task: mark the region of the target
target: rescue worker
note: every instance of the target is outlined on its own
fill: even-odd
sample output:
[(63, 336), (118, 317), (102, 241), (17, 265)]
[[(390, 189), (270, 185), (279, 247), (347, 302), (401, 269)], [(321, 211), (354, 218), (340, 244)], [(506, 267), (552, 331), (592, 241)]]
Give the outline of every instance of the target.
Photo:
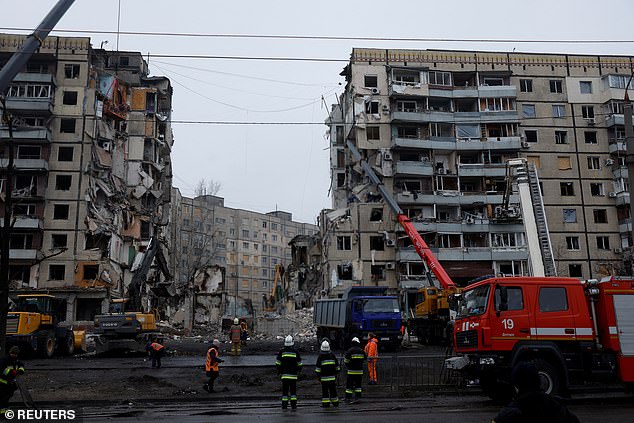
[(233, 324), (230, 328), (231, 353), (233, 355), (241, 355), (241, 329), (238, 318), (236, 317), (233, 322)]
[(203, 389), (210, 393), (216, 392), (214, 389), (214, 381), (218, 378), (219, 374), (219, 364), (225, 361), (219, 357), (219, 352), (220, 342), (218, 339), (214, 339), (211, 345), (207, 351), (205, 365), (206, 376), (210, 378), (207, 383), (203, 385)]
[(373, 333), (368, 333), (368, 341), (364, 349), (364, 351), (368, 361), (368, 365), (369, 385), (377, 385), (377, 373), (378, 351), (378, 341), (376, 335)]
[(362, 382), (364, 365), (367, 357), (360, 343), (359, 338), (353, 337), (351, 343), (351, 347), (344, 353), (344, 363), (347, 369), (346, 390), (345, 394), (346, 402), (354, 403), (359, 402), (362, 394)]
[(151, 358), (151, 368), (161, 368), (161, 358), (165, 351), (165, 347), (159, 343), (157, 338), (153, 338), (151, 343), (146, 346), (146, 350)]
[(287, 409), (289, 401), (289, 392), (290, 394), (290, 403), (293, 410), (297, 409), (297, 396), (296, 392), (297, 386), (297, 380), (302, 368), (302, 362), (300, 354), (294, 349), (294, 340), (290, 334), (285, 339), (284, 346), (277, 355), (276, 362), (277, 372), (281, 379), (282, 383), (282, 397), (281, 399), (282, 409)]
[(336, 357), (331, 351), (329, 342), (325, 339), (320, 346), (320, 353), (317, 359), (315, 371), (318, 376), (322, 386), (322, 408), (329, 408), (332, 403), (333, 407), (339, 407), (339, 400), (337, 395), (336, 378), (340, 370), (339, 363)]
[(16, 376), (24, 374), (24, 366), (22, 362), (18, 361), (18, 356), (20, 352), (19, 348), (17, 346), (13, 346), (9, 351), (9, 356), (0, 359), (0, 418), (5, 418), (5, 414), (10, 400), (14, 393), (18, 388), (16, 381)]
[(513, 369), (511, 380), (516, 389), (517, 393), (516, 398), (499, 412), (497, 416), (493, 419), (492, 423), (514, 423), (537, 422), (568, 423), (579, 423), (579, 419), (554, 397), (545, 393), (540, 390), (540, 379), (537, 368), (531, 363), (522, 362)]
[(241, 342), (243, 346), (247, 346), (248, 330), (248, 326), (245, 320), (243, 318), (240, 323), (241, 331)]

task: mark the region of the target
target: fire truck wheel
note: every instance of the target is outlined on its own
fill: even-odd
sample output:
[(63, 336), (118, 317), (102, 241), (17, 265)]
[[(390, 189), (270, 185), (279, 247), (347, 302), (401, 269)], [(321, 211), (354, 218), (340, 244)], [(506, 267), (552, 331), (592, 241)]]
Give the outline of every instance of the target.
[(541, 388), (545, 393), (553, 395), (557, 395), (561, 393), (561, 377), (559, 372), (548, 362), (541, 359), (537, 359), (532, 361), (536, 368), (537, 368), (540, 379)]

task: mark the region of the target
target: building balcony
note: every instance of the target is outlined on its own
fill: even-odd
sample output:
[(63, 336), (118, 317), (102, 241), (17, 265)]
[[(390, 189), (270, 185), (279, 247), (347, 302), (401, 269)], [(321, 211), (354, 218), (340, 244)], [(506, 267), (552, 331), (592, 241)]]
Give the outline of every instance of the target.
[(622, 191), (617, 193), (616, 194), (616, 206), (623, 206), (630, 205), (630, 193), (627, 191)]
[(620, 126), (624, 126), (624, 115), (622, 114), (611, 114), (606, 117), (606, 126), (609, 127)]
[(620, 221), (619, 222), (619, 232), (622, 234), (631, 234), (632, 230), (632, 223), (631, 219), (627, 218)]
[(431, 162), (423, 162), (399, 161), (396, 163), (395, 174), (399, 175), (422, 176), (433, 176), (434, 172), (434, 169)]
[(510, 110), (506, 111), (484, 111), (480, 112), (480, 123), (519, 123), (519, 116), (516, 110)]
[[(497, 247), (458, 247), (456, 248), (431, 248), (432, 252), (441, 263), (444, 261), (494, 261), (525, 260), (529, 257), (526, 247), (507, 247), (503, 248)], [(413, 247), (407, 248), (399, 249), (396, 254), (396, 260), (403, 262), (415, 262), (422, 261)]]
[(19, 72), (11, 82), (18, 83), (31, 83), (46, 84), (55, 86), (57, 85), (55, 76), (53, 74), (45, 73), (33, 73)]
[(453, 151), (456, 147), (456, 139), (453, 137), (434, 137), (429, 139), (398, 138), (394, 138), (393, 143), (393, 147), (408, 148), (414, 148), (427, 149), (442, 150)]
[[(13, 138), (15, 142), (27, 141), (32, 142), (37, 141), (41, 142), (50, 143), (52, 138), (51, 131), (46, 128), (13, 128)], [(0, 130), (0, 140), (9, 140), (9, 132), (4, 125)]]
[(621, 153), (625, 154), (626, 152), (626, 147), (625, 140), (622, 138), (617, 139), (613, 138), (609, 138), (609, 153), (612, 154), (617, 154)]
[(519, 137), (502, 137), (478, 139), (458, 139), (456, 143), (456, 149), (459, 151), (468, 151), (491, 150), (519, 150), (521, 146), (521, 138)]
[(7, 108), (12, 111), (22, 114), (27, 114), (37, 116), (50, 116), (53, 112), (53, 103), (51, 98), (33, 98), (11, 97), (7, 97), (6, 102)]
[[(474, 205), (497, 204), (503, 204), (503, 194), (487, 194), (486, 192), (470, 193), (464, 193), (457, 191), (438, 191), (434, 194), (426, 193), (427, 194), (411, 193), (407, 194), (399, 193), (396, 194), (396, 200), (399, 204), (416, 205), (428, 205), (432, 204), (447, 205)], [(509, 203), (519, 203), (519, 195), (515, 194), (510, 196)]]
[(9, 260), (37, 260), (40, 254), (38, 250), (34, 249), (9, 249)]
[(396, 111), (392, 113), (392, 120), (397, 121), (408, 122), (431, 123), (453, 123), (454, 119), (453, 112), (448, 111), (424, 110), (422, 111), (409, 112), (401, 111)]
[[(32, 171), (47, 172), (49, 168), (47, 160), (41, 159), (14, 159), (14, 166), (16, 170), (21, 171)], [(8, 158), (0, 158), (0, 168), (6, 168), (8, 165)]]
[(23, 229), (40, 230), (44, 227), (41, 219), (37, 217), (25, 216), (15, 216), (15, 223), (13, 227), (15, 229)]
[[(478, 98), (479, 96), (477, 87), (473, 86), (461, 87), (454, 86), (451, 92), (453, 98)], [(446, 90), (430, 90), (430, 95), (436, 95), (435, 92), (440, 92), (441, 93)]]
[(624, 179), (628, 179), (628, 168), (625, 166), (620, 166), (615, 169), (613, 169), (613, 176), (615, 179), (619, 179), (623, 178)]
[(389, 87), (389, 95), (392, 96), (408, 95), (415, 96), (428, 96), (430, 91), (428, 85), (419, 83), (405, 84), (401, 84), (392, 82)]
[(459, 164), (458, 169), (458, 174), (463, 177), (505, 177), (506, 173), (506, 165), (502, 164), (497, 165), (493, 164)]
[(510, 97), (515, 98), (517, 95), (517, 90), (516, 86), (507, 85), (501, 86), (488, 86), (482, 85), (478, 87), (478, 94), (480, 98), (506, 98)]

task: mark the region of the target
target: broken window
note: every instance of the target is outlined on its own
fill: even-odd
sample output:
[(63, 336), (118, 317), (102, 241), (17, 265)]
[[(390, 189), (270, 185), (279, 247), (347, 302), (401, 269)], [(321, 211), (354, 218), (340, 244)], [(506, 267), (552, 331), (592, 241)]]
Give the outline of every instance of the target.
[(576, 277), (581, 278), (582, 276), (582, 268), (581, 264), (569, 264), (569, 276), (572, 277)]
[(70, 190), (72, 183), (72, 175), (56, 175), (56, 180), (55, 189), (58, 190), (66, 191)]
[(121, 56), (119, 59), (119, 65), (122, 66), (129, 66), (129, 57), (125, 56)]
[(419, 111), (418, 110), (417, 102), (415, 101), (408, 101), (398, 100), (396, 103), (398, 113), (399, 112), (415, 113)]
[(556, 144), (566, 144), (568, 143), (567, 136), (567, 131), (555, 131), (555, 140)]
[(345, 173), (341, 172), (343, 173), (337, 173), (337, 188), (341, 188), (345, 186)]
[(605, 250), (609, 250), (610, 248), (609, 236), (597, 236), (596, 240), (597, 242), (597, 248), (600, 249)]
[(528, 142), (537, 142), (538, 140), (538, 136), (537, 138), (538, 131), (536, 130), (526, 130), (524, 131), (525, 137), (525, 141)]
[(343, 145), (344, 143), (344, 127), (342, 126), (336, 126), (336, 137), (335, 139), (336, 145)]
[(98, 279), (99, 270), (98, 265), (94, 264), (90, 264), (92, 265), (84, 265), (83, 268), (83, 280), (94, 280)]
[(594, 209), (593, 211), (594, 223), (608, 223), (607, 213), (607, 209)]
[(64, 91), (63, 94), (63, 104), (66, 105), (77, 105), (78, 92), (76, 91)]
[(374, 88), (378, 87), (378, 79), (377, 75), (364, 75), (364, 87), (370, 88)]
[(20, 145), (18, 148), (17, 159), (40, 159), (41, 150), (39, 146), (33, 146)]
[(561, 196), (574, 196), (574, 187), (572, 182), (560, 182), (560, 192)]
[(585, 119), (594, 119), (595, 115), (594, 112), (594, 107), (592, 106), (583, 105), (581, 109), (582, 109), (582, 117)]
[(76, 120), (73, 118), (64, 118), (60, 120), (60, 133), (75, 133)]
[(381, 208), (373, 208), (371, 211), (370, 216), (370, 220), (371, 222), (375, 222), (382, 221), (383, 215), (383, 209)]
[(602, 196), (604, 195), (604, 191), (603, 184), (601, 183), (592, 183), (590, 184), (591, 194), (593, 196)]
[(141, 221), (141, 228), (140, 233), (141, 239), (149, 239), (151, 235), (151, 227), (150, 222), (145, 221)]
[(352, 280), (353, 275), (352, 270), (352, 265), (350, 264), (341, 264), (337, 266), (337, 270), (338, 278), (342, 280)]
[(13, 212), (14, 216), (35, 216), (36, 214), (36, 205), (34, 204), (33, 204), (22, 203), (14, 205)]
[(596, 156), (588, 156), (587, 159), (588, 169), (591, 170), (600, 170), (600, 158)]
[(53, 215), (53, 219), (56, 220), (67, 220), (69, 216), (69, 205), (67, 204), (55, 204), (54, 206)]
[(66, 147), (60, 146), (58, 150), (58, 161), (73, 161), (73, 157), (74, 147)]
[(380, 131), (379, 126), (367, 126), (366, 129), (367, 140), (380, 140)]
[(579, 237), (575, 236), (569, 236), (567, 237), (566, 238), (566, 248), (569, 250), (580, 250)]
[(65, 265), (57, 265), (51, 264), (49, 267), (49, 280), (64, 280), (65, 278)]
[(80, 70), (80, 65), (78, 64), (65, 64), (64, 67), (65, 78), (68, 79), (77, 79), (79, 78)]
[(397, 136), (398, 138), (402, 138), (417, 139), (418, 137), (418, 128), (414, 127), (397, 127)]
[(33, 245), (33, 236), (30, 234), (15, 234), (15, 233), (10, 236), (10, 249), (31, 249)]
[(533, 91), (532, 80), (530, 79), (520, 79), (520, 92), (531, 92)]
[(379, 101), (369, 101), (365, 103), (365, 112), (368, 114), (378, 114), (379, 112)]
[(55, 249), (59, 248), (63, 248), (67, 247), (67, 235), (65, 234), (52, 234), (51, 239), (51, 248)]
[(337, 155), (337, 167), (341, 168), (345, 167), (345, 154), (343, 150), (338, 148), (336, 153)]
[(593, 131), (585, 131), (584, 133), (584, 137), (585, 143), (590, 144), (597, 144), (597, 133)]
[(549, 81), (550, 91), (552, 93), (561, 93), (563, 92), (562, 85), (562, 81), (560, 80), (551, 80)]
[(372, 265), (371, 268), (371, 276), (372, 280), (384, 280), (385, 278), (385, 265)]
[(381, 236), (370, 236), (370, 250), (383, 251), (384, 251), (385, 247), (384, 238), (381, 234)]
[(434, 85), (452, 86), (451, 77), (451, 72), (432, 71), (428, 71), (428, 76), (429, 84)]
[(337, 250), (344, 251), (350, 251), (351, 249), (351, 236), (337, 236)]

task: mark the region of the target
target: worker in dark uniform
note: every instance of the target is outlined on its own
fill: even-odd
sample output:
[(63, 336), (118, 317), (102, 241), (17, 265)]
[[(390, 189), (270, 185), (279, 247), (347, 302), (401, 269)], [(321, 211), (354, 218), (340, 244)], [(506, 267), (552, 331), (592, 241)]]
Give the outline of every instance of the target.
[(165, 351), (165, 347), (159, 343), (157, 338), (153, 338), (151, 343), (146, 346), (146, 350), (151, 358), (151, 368), (161, 368), (161, 358)]
[(493, 419), (493, 423), (514, 423), (537, 422), (568, 423), (579, 423), (579, 419), (554, 397), (541, 391), (540, 386), (540, 379), (537, 368), (531, 363), (522, 362), (513, 369), (511, 380), (517, 391), (516, 398), (499, 412), (497, 416)]
[(247, 345), (248, 331), (248, 327), (247, 323), (243, 318), (240, 323), (241, 331), (241, 342), (242, 346), (246, 346)]
[(336, 386), (336, 377), (340, 370), (339, 363), (336, 357), (331, 351), (329, 342), (325, 340), (321, 343), (320, 352), (317, 360), (315, 370), (320, 380), (322, 387), (322, 399), (321, 408), (329, 408), (332, 403), (332, 407), (339, 407), (339, 401)]
[(219, 351), (220, 343), (218, 339), (214, 339), (211, 345), (207, 351), (205, 365), (206, 376), (210, 378), (204, 386), (203, 384), (203, 389), (210, 393), (216, 392), (214, 389), (214, 382), (219, 375), (219, 363), (225, 361), (219, 357)]
[(233, 355), (241, 355), (241, 329), (238, 318), (234, 318), (233, 324), (230, 328), (231, 353)]
[(13, 346), (9, 351), (9, 356), (0, 359), (0, 418), (4, 419), (7, 408), (10, 399), (18, 388), (16, 382), (16, 376), (24, 374), (24, 366), (22, 362), (18, 361), (18, 356), (20, 352), (19, 348), (17, 346)]
[(296, 392), (297, 386), (297, 380), (302, 368), (302, 362), (300, 354), (295, 350), (293, 337), (289, 335), (285, 338), (284, 347), (277, 353), (276, 362), (277, 372), (281, 379), (282, 383), (282, 409), (287, 409), (289, 401), (289, 392), (290, 394), (290, 403), (293, 410), (297, 409), (297, 396)]
[(362, 380), (364, 371), (363, 370), (367, 357), (364, 350), (361, 346), (359, 338), (354, 337), (351, 342), (351, 347), (344, 353), (344, 363), (347, 369), (346, 391), (345, 396), (347, 402), (355, 403), (360, 401), (362, 393)]

